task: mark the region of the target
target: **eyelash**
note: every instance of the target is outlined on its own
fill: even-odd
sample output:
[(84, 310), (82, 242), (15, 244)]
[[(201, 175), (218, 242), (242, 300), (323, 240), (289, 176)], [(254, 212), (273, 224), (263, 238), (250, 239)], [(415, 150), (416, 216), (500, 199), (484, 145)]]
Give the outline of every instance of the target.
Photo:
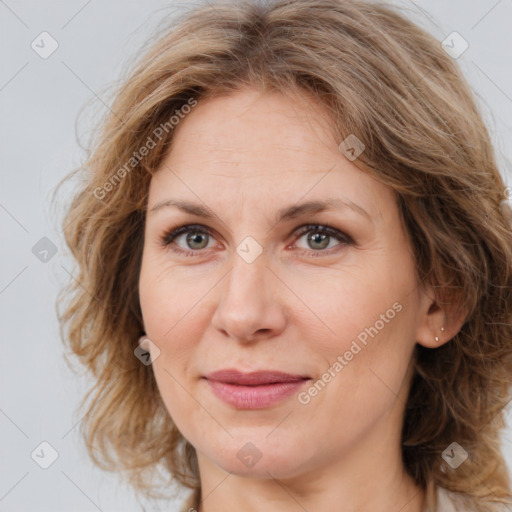
[[(325, 234), (336, 239), (346, 245), (350, 245), (354, 244), (354, 240), (350, 236), (327, 224), (309, 224), (300, 226), (292, 233), (295, 237), (299, 238), (311, 231), (320, 234)], [(179, 236), (185, 233), (192, 232), (204, 234), (214, 237), (213, 231), (209, 228), (205, 226), (197, 224), (185, 225), (172, 228), (166, 231), (160, 238), (160, 245), (164, 248), (170, 248), (171, 243)], [(320, 256), (329, 255), (340, 246), (336, 246), (329, 249), (321, 250), (308, 250), (302, 249), (303, 252), (308, 253), (315, 257)], [(173, 248), (172, 251), (188, 257), (192, 257), (196, 256), (204, 250), (200, 249), (194, 251), (190, 250), (178, 249)]]

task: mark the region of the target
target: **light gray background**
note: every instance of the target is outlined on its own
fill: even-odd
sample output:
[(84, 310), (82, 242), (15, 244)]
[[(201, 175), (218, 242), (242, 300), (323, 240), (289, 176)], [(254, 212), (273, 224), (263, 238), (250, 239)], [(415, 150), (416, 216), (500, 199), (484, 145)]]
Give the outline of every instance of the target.
[[(1, 448), (0, 485), (0, 511), (133, 511), (143, 509), (130, 490), (118, 485), (118, 478), (94, 467), (87, 457), (78, 432), (79, 415), (73, 413), (88, 386), (86, 378), (78, 378), (64, 365), (54, 308), (56, 293), (74, 268), (65, 250), (60, 230), (60, 211), (50, 209), (51, 193), (59, 180), (80, 163), (83, 154), (76, 140), (75, 121), (80, 110), (92, 97), (100, 107), (109, 101), (104, 89), (119, 78), (119, 74), (164, 16), (193, 6), (198, 2), (103, 0), (54, 0), (42, 2), (23, 0), (0, 0), (0, 105), (1, 173), (0, 214), (3, 246), (0, 285), (1, 323), (3, 327), (0, 415)], [(510, 140), (512, 132), (512, 0), (432, 0), (416, 1), (404, 0), (399, 3), (409, 8), (411, 17), (441, 41), (453, 31), (459, 32), (469, 44), (469, 48), (458, 60), (477, 94), (496, 147), (503, 174), (510, 187), (512, 180), (506, 161), (512, 159)], [(49, 442), (58, 451), (58, 459), (47, 469), (42, 469), (31, 459), (31, 453), (43, 440)], [(59, 47), (48, 59), (42, 59), (31, 47), (31, 43), (42, 31), (47, 31), (58, 41)], [(48, 237), (59, 250), (46, 264), (36, 258), (31, 248), (43, 237)], [(512, 430), (509, 426), (502, 441), (508, 464), (512, 469)], [(155, 510), (178, 510), (178, 504), (148, 506)], [(82, 121), (80, 135), (86, 136), (92, 125)], [(92, 118), (94, 111), (88, 108), (84, 119)]]

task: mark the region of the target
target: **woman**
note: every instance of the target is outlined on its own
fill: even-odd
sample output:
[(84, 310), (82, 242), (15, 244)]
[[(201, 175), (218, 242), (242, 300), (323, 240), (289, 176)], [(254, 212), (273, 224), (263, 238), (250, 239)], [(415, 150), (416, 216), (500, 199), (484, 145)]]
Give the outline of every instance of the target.
[(510, 399), (512, 367), (512, 238), (505, 189), (487, 132), (470, 90), (455, 61), (436, 40), (387, 5), (362, 1), (326, 0), (277, 0), (268, 5), (236, 1), (194, 9), (158, 38), (121, 87), (85, 168), (89, 172), (65, 219), (65, 239), (79, 265), (79, 284), (70, 284), (71, 299), (60, 316), (64, 339), (97, 380), (83, 428), (92, 459), (102, 467), (124, 469), (134, 487), (154, 497), (165, 483), (155, 481), (157, 469), (194, 491), (182, 510), (308, 510), (393, 511), (500, 510), (511, 498), (507, 469), (498, 447), (504, 407)]

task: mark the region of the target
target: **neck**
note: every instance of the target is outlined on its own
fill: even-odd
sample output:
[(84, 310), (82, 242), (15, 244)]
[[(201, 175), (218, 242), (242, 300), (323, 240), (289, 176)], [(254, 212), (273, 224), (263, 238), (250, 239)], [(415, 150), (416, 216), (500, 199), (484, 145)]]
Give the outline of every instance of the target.
[(202, 489), (202, 500), (197, 512), (215, 512), (233, 508), (251, 512), (259, 512), (270, 510), (277, 512), (290, 512), (298, 510), (341, 510), (345, 512), (372, 512), (376, 510), (383, 512), (422, 512), (424, 504), (425, 493), (405, 471), (401, 457), (400, 438), (384, 427), (387, 422), (383, 419), (353, 448), (343, 453), (334, 453), (329, 461), (323, 461), (321, 468), (312, 465), (298, 476), (287, 478), (282, 475), (276, 478), (260, 479), (239, 476), (223, 470), (198, 452), (198, 458)]

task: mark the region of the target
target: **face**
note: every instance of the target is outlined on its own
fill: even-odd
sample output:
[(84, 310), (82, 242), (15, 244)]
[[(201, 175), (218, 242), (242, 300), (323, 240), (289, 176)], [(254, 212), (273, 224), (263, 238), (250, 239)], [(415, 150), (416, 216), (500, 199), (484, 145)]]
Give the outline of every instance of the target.
[[(201, 101), (175, 129), (173, 145), (150, 184), (139, 290), (145, 330), (152, 343), (153, 370), (164, 404), (181, 433), (197, 450), (200, 468), (214, 467), (244, 476), (287, 478), (318, 470), (357, 453), (371, 453), (377, 443), (398, 447), (411, 366), (410, 362), (423, 305), (409, 243), (392, 190), (356, 167), (338, 148), (339, 143), (330, 132), (326, 112), (314, 100), (244, 89), (232, 95)], [(328, 202), (323, 207), (303, 205)]]

